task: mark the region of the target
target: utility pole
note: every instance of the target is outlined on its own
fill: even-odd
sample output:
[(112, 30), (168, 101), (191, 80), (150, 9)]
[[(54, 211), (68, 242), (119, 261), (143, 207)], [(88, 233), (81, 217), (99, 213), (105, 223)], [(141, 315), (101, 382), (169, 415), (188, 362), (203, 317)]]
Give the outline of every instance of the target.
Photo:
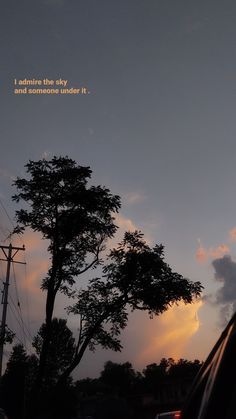
[(4, 343), (6, 331), (6, 320), (7, 314), (8, 296), (8, 292), (10, 277), (10, 271), (11, 263), (14, 263), (25, 264), (24, 262), (16, 261), (14, 259), (15, 255), (20, 251), (24, 251), (26, 247), (15, 247), (11, 244), (8, 246), (0, 246), (0, 248), (4, 254), (6, 259), (2, 259), (0, 258), (1, 261), (7, 261), (6, 279), (4, 283), (4, 287), (3, 291), (2, 300), (3, 307), (1, 324), (0, 333), (0, 378), (2, 375), (2, 371), (3, 351)]

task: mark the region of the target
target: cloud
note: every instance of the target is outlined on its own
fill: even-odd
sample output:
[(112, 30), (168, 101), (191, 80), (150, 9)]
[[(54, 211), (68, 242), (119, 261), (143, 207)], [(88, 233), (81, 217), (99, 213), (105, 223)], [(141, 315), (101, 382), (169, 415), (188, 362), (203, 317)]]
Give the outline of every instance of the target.
[(235, 242), (236, 240), (236, 227), (234, 227), (234, 228), (230, 230), (229, 235), (229, 239), (231, 242)]
[(124, 201), (129, 204), (136, 204), (142, 202), (146, 199), (146, 196), (143, 194), (139, 192), (131, 192), (124, 195)]
[(212, 263), (212, 265), (215, 271), (215, 280), (222, 285), (220, 289), (216, 292), (216, 297), (215, 302), (221, 306), (221, 320), (224, 325), (227, 322), (234, 311), (236, 311), (236, 262), (233, 261), (230, 255), (225, 255), (224, 257), (215, 259)]
[(195, 256), (198, 262), (200, 263), (204, 263), (211, 259), (219, 258), (225, 255), (230, 253), (230, 249), (228, 245), (224, 244), (220, 244), (220, 245), (214, 248), (213, 247), (207, 248), (204, 247), (199, 240), (199, 246), (196, 252)]
[(137, 226), (136, 225), (132, 219), (124, 216), (120, 213), (115, 215), (115, 223), (119, 228), (114, 238), (108, 242), (110, 247), (115, 246), (116, 246), (116, 244), (121, 242), (126, 231), (133, 232), (136, 230), (141, 230), (144, 235), (144, 239), (149, 246), (153, 245), (152, 244), (152, 240), (150, 236), (146, 230), (144, 228), (144, 231), (142, 230)]
[(124, 216), (120, 213), (119, 214), (115, 214), (115, 223), (118, 227), (118, 229), (114, 237), (107, 242), (107, 249), (110, 249), (115, 247), (123, 240), (124, 234), (127, 230), (128, 231), (132, 232), (139, 229), (137, 227), (135, 224), (131, 219)]
[(144, 334), (143, 339), (145, 339), (147, 343), (145, 349), (137, 356), (136, 363), (144, 365), (151, 362), (155, 362), (162, 357), (171, 357), (175, 359), (182, 357), (191, 337), (198, 331), (199, 327), (198, 310), (202, 305), (202, 301), (198, 299), (195, 303), (187, 305), (181, 302), (178, 306), (174, 305), (159, 317), (150, 321), (151, 328), (148, 327)]
[(230, 251), (229, 247), (227, 246), (228, 245), (222, 244), (215, 248), (210, 248), (209, 250), (209, 254), (211, 258), (218, 258), (229, 253)]
[(198, 262), (201, 263), (205, 263), (208, 259), (208, 254), (207, 249), (206, 249), (201, 245), (200, 244), (196, 252), (195, 256)]
[(131, 219), (124, 216), (120, 214), (117, 214), (115, 218), (116, 219), (116, 223), (121, 231), (122, 231), (122, 235), (125, 231), (134, 231), (138, 229), (135, 224)]

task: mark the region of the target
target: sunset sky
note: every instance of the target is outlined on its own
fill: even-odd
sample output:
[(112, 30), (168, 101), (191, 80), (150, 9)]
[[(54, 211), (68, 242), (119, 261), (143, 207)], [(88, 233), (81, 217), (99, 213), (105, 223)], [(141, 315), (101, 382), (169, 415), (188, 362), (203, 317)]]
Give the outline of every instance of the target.
[[(0, 18), (0, 48), (1, 56), (0, 89), (1, 110), (0, 197), (0, 241), (5, 245), (17, 205), (11, 202), (11, 195), (15, 192), (11, 185), (15, 177), (24, 175), (24, 165), (30, 159), (35, 160), (56, 155), (68, 155), (82, 165), (90, 166), (93, 172), (92, 183), (106, 185), (113, 193), (121, 196), (122, 206), (117, 222), (120, 227), (117, 241), (125, 230), (141, 229), (150, 244), (164, 243), (166, 260), (174, 270), (194, 281), (199, 280), (205, 287), (202, 300), (190, 306), (174, 307), (158, 318), (151, 320), (143, 313), (132, 313), (128, 327), (122, 335), (123, 353), (115, 354), (100, 350), (94, 354), (88, 353), (75, 376), (96, 376), (107, 359), (119, 362), (131, 361), (139, 371), (148, 363), (160, 361), (161, 356), (204, 360), (236, 305), (236, 27), (236, 5), (235, 1), (191, 0), (85, 0), (9, 0), (2, 3)], [(44, 296), (40, 290), (40, 280), (49, 264), (44, 242), (29, 230), (21, 240), (15, 238), (12, 244), (26, 245), (25, 254), (18, 257), (26, 260), (28, 266), (14, 266), (23, 312), (32, 336), (43, 320)], [(14, 94), (14, 80), (34, 79), (67, 80), (69, 88), (87, 88), (87, 94), (49, 95)], [(9, 327), (21, 329), (9, 309)], [(62, 309), (64, 302), (60, 296), (55, 313), (65, 317)], [(5, 263), (0, 262), (1, 279), (5, 274)], [(75, 319), (69, 319), (74, 331), (77, 325)], [(14, 299), (14, 277), (10, 289)]]

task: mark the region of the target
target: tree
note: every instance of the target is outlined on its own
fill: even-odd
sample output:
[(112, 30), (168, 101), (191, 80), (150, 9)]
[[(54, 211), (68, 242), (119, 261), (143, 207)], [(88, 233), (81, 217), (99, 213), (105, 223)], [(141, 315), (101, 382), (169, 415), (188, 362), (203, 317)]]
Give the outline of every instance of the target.
[(107, 239), (113, 236), (117, 228), (114, 222), (114, 213), (120, 209), (120, 198), (104, 187), (87, 185), (92, 173), (88, 167), (78, 166), (75, 162), (67, 157), (55, 157), (49, 161), (44, 159), (36, 162), (31, 161), (25, 166), (30, 178), (19, 178), (14, 182), (19, 192), (12, 198), (17, 202), (22, 200), (30, 206), (16, 212), (18, 224), (14, 232), (22, 232), (28, 227), (41, 233), (43, 238), (48, 240), (48, 249), (51, 259), (51, 267), (42, 282), (42, 288), (46, 293), (46, 318), (40, 348), (39, 370), (35, 384), (32, 400), (40, 388), (49, 356), (52, 331), (52, 320), (55, 301), (58, 291), (76, 298), (76, 302), (69, 308), (69, 312), (79, 315), (79, 335), (70, 365), (63, 369), (57, 383), (58, 387), (65, 383), (70, 374), (80, 362), (87, 348), (94, 350), (97, 345), (117, 351), (123, 349), (119, 337), (121, 331), (127, 325), (129, 310), (143, 310), (148, 312), (150, 317), (162, 313), (175, 303), (182, 300), (187, 304), (200, 295), (202, 287), (199, 282), (194, 283), (174, 272), (164, 260), (164, 247), (158, 244), (152, 248), (146, 243), (141, 232), (125, 233), (124, 239), (118, 247), (110, 252), (106, 264), (103, 264), (101, 277), (89, 280), (87, 288), (81, 289), (75, 294), (72, 288), (79, 275), (102, 264), (101, 256)]
[[(44, 389), (50, 388), (56, 383), (58, 378), (65, 369), (69, 366), (74, 354), (75, 348), (75, 340), (71, 331), (68, 327), (66, 319), (61, 319), (53, 318), (51, 328), (51, 333), (46, 364), (45, 368), (44, 383)], [(32, 345), (35, 349), (39, 357), (42, 349), (43, 341), (45, 337), (45, 331), (46, 327), (45, 322), (40, 328), (38, 332), (33, 341)]]
[(147, 365), (145, 369), (143, 371), (144, 380), (145, 388), (152, 392), (157, 386), (161, 384), (166, 376), (166, 369), (162, 367), (164, 366), (162, 365), (157, 365), (156, 363), (152, 363), (152, 364)]
[(69, 310), (73, 313), (80, 316), (80, 331), (75, 353), (72, 363), (62, 375), (60, 381), (66, 378), (80, 362), (87, 347), (93, 350), (97, 345), (117, 351), (121, 351), (122, 347), (119, 337), (121, 331), (127, 325), (129, 309), (134, 310), (143, 310), (148, 312), (150, 317), (157, 315), (165, 311), (173, 304), (182, 300), (186, 303), (191, 303), (195, 297), (199, 297), (202, 287), (200, 282), (192, 282), (177, 273), (173, 272), (169, 266), (164, 260), (164, 249), (162, 245), (156, 245), (151, 249), (143, 239), (143, 234), (137, 231), (132, 233), (125, 233), (123, 241), (118, 248), (111, 251), (109, 257), (109, 263), (103, 267), (103, 277), (90, 280), (88, 287), (77, 294), (77, 302)]
[(172, 380), (180, 379), (181, 381), (188, 380), (192, 381), (194, 379), (202, 364), (199, 360), (190, 361), (182, 358), (176, 361), (172, 358), (162, 358), (158, 366), (156, 363), (147, 365), (143, 371), (144, 381), (145, 386), (151, 391), (160, 387), (166, 382), (170, 383)]
[(177, 377), (184, 378), (194, 378), (200, 369), (202, 365), (202, 363), (198, 360), (191, 361), (184, 359), (180, 358), (177, 363), (173, 363), (170, 367), (168, 373), (170, 377), (174, 377), (179, 378)]
[(30, 206), (16, 211), (17, 225), (14, 231), (20, 233), (27, 227), (41, 233), (43, 238), (49, 240), (48, 250), (51, 256), (51, 265), (47, 275), (42, 281), (42, 288), (46, 293), (46, 309), (45, 328), (39, 363), (39, 369), (34, 392), (37, 393), (41, 385), (44, 373), (50, 341), (53, 312), (56, 296), (59, 291), (69, 295), (76, 278), (90, 268), (98, 266), (101, 262), (101, 254), (107, 239), (113, 236), (117, 228), (114, 223), (113, 213), (118, 211), (120, 207), (120, 198), (116, 195), (112, 195), (109, 190), (101, 186), (89, 186), (88, 182), (92, 173), (89, 167), (78, 166), (75, 161), (67, 157), (54, 157), (50, 160), (30, 161), (25, 165), (29, 178), (17, 178), (14, 184), (19, 192), (12, 197), (15, 202), (23, 201)]
[(104, 383), (111, 389), (116, 392), (120, 395), (126, 394), (127, 395), (135, 381), (136, 377), (136, 374), (130, 362), (126, 362), (122, 364), (115, 363), (111, 361), (106, 362), (102, 371), (100, 375), (100, 381)]
[(23, 418), (30, 392), (33, 382), (33, 378), (37, 370), (37, 359), (34, 355), (28, 356), (22, 344), (16, 344), (13, 348), (7, 364), (6, 369), (1, 381), (1, 389), (0, 393), (1, 405), (4, 408), (11, 418), (18, 419)]

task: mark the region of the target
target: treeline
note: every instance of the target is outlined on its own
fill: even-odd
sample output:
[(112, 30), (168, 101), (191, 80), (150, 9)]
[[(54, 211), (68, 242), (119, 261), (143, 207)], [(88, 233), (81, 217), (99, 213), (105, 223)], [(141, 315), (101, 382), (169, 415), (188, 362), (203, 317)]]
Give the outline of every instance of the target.
[(190, 361), (185, 359), (180, 359), (177, 361), (171, 358), (162, 358), (159, 364), (155, 363), (150, 364), (145, 367), (142, 372), (136, 371), (130, 362), (120, 364), (109, 361), (105, 363), (104, 367), (100, 374), (99, 378), (94, 379), (88, 378), (75, 382), (75, 387), (79, 401), (78, 406), (79, 418), (102, 419), (120, 419), (125, 417), (127, 419), (153, 419), (158, 412), (173, 410), (181, 408), (187, 396), (194, 379), (202, 364), (199, 360)]
[[(51, 364), (47, 366), (48, 377), (44, 384), (45, 389), (43, 402), (44, 406), (42, 417), (47, 418), (46, 411), (50, 417), (73, 419), (89, 416), (95, 419), (114, 417), (124, 417), (131, 418), (139, 412), (144, 417), (143, 408), (146, 412), (148, 408), (144, 406), (147, 395), (151, 401), (154, 409), (161, 406), (169, 405), (174, 400), (169, 400), (168, 391), (173, 390), (179, 394), (180, 388), (189, 388), (201, 365), (200, 360), (190, 361), (182, 358), (176, 361), (171, 358), (163, 358), (159, 364), (153, 363), (146, 366), (142, 372), (136, 371), (130, 362), (120, 363), (115, 363), (111, 361), (106, 362), (98, 378), (88, 378), (76, 381), (68, 380), (61, 392), (54, 392), (53, 383), (57, 374), (55, 366), (60, 367), (60, 360), (56, 355), (56, 345), (55, 351), (51, 358)], [(24, 419), (31, 388), (38, 366), (38, 360), (37, 355), (27, 355), (22, 345), (15, 345), (11, 354), (4, 374), (1, 381), (0, 392), (0, 406), (4, 408), (8, 415), (9, 419)]]
[(130, 362), (126, 362), (121, 364), (110, 361), (106, 362), (103, 369), (100, 374), (99, 378), (94, 379), (88, 378), (77, 381), (75, 384), (81, 395), (94, 395), (99, 393), (114, 394), (121, 396), (131, 394), (151, 393), (155, 395), (159, 387), (163, 385), (165, 382), (178, 379), (182, 380), (193, 380), (200, 368), (202, 364), (199, 360), (190, 361), (185, 359), (180, 359), (176, 361), (172, 358), (162, 358), (159, 364), (155, 363), (150, 364), (145, 367), (142, 372), (135, 371), (135, 370)]

